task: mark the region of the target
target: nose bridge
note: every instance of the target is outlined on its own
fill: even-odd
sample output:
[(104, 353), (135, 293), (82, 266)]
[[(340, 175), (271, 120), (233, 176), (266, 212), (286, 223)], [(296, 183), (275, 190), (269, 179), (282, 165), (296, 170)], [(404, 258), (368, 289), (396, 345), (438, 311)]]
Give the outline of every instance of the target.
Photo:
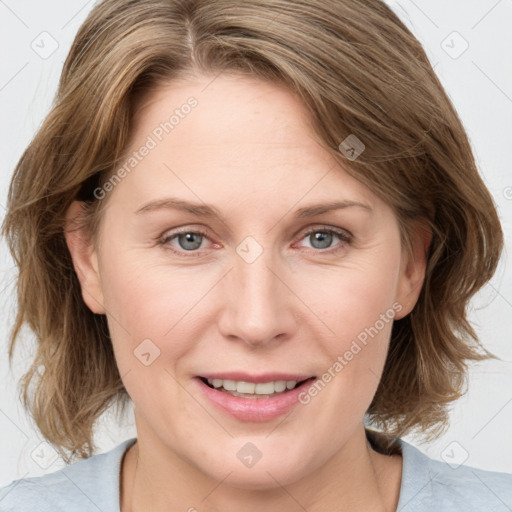
[(264, 250), (262, 246), (252, 237), (248, 237), (237, 246), (233, 263), (234, 269), (228, 274), (225, 289), (225, 300), (220, 328), (225, 336), (240, 339), (251, 345), (261, 345), (269, 342), (278, 336), (283, 337), (290, 334), (294, 326), (295, 318), (291, 310), (290, 294), (279, 276), (279, 263), (274, 257), (273, 251), (269, 248)]

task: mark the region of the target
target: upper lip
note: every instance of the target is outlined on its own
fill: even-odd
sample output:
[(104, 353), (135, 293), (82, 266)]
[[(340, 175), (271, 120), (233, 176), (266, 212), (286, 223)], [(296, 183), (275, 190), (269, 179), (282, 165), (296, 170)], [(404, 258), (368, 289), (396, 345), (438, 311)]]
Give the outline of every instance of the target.
[(313, 377), (313, 375), (293, 373), (280, 373), (276, 372), (260, 374), (249, 374), (245, 372), (236, 371), (234, 372), (221, 372), (200, 374), (200, 377), (207, 379), (215, 379), (239, 381), (254, 383), (261, 383), (275, 381), (294, 381), (299, 382)]

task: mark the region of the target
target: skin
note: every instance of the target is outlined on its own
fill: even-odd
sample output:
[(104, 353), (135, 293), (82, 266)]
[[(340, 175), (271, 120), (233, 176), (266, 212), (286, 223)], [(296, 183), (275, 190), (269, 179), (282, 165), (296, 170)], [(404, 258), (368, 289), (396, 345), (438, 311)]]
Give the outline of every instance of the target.
[[(425, 271), (425, 239), (413, 240), (413, 254), (402, 251), (398, 222), (390, 206), (345, 172), (316, 140), (305, 106), (285, 88), (245, 77), (222, 75), (215, 79), (201, 76), (173, 82), (151, 93), (139, 107), (127, 154), (139, 148), (156, 127), (192, 95), (199, 103), (104, 199), (108, 201), (95, 246), (86, 232), (67, 229), (66, 237), (87, 306), (97, 314), (106, 314), (120, 376), (134, 404), (138, 441), (123, 459), (121, 478), (122, 512), (148, 510), (251, 511), (396, 510), (401, 479), (401, 456), (385, 456), (372, 450), (364, 434), (363, 417), (376, 391), (386, 357), (392, 325), (390, 321), (307, 405), (297, 405), (287, 416), (264, 422), (240, 421), (218, 410), (198, 391), (195, 376), (214, 371), (295, 372), (319, 376), (350, 348), (351, 342), (394, 304), (401, 308), (394, 318), (406, 316), (417, 301)], [(171, 209), (136, 214), (141, 205), (169, 196), (216, 206), (224, 220), (201, 217)], [(302, 219), (292, 216), (299, 207), (343, 199), (365, 203), (371, 210), (354, 206)], [(177, 236), (159, 244), (158, 239), (178, 227), (208, 232), (195, 256)], [(248, 264), (235, 250), (247, 236), (252, 236), (264, 250), (254, 262)], [(143, 339), (149, 339), (160, 349), (160, 356), (146, 367), (133, 354)], [(335, 236), (321, 249), (308, 229), (323, 232), (327, 226), (350, 232), (350, 243)], [(262, 459), (251, 468), (244, 467), (236, 453), (249, 441), (261, 451)], [(75, 201), (68, 211), (69, 224), (79, 215), (80, 205)]]

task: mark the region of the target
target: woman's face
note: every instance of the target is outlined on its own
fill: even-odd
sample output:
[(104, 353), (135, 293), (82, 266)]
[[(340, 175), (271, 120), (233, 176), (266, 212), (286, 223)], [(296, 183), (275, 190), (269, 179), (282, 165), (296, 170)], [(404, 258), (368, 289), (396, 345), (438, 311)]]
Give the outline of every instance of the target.
[[(421, 266), (402, 251), (397, 220), (391, 208), (343, 170), (315, 140), (306, 108), (286, 89), (249, 78), (220, 76), (212, 81), (212, 77), (174, 83), (153, 93), (138, 111), (125, 167), (104, 200), (108, 202), (100, 228), (98, 245), (80, 271), (84, 299), (93, 311), (106, 314), (120, 375), (135, 406), (139, 445), (151, 450), (155, 460), (175, 460), (196, 471), (235, 486), (255, 489), (285, 485), (314, 472), (342, 450), (346, 450), (362, 427), (362, 419), (376, 391), (386, 357), (393, 318), (400, 318), (411, 310), (421, 287)], [(286, 382), (311, 379), (294, 390), (282, 390)], [(249, 392), (250, 396), (233, 396), (234, 386), (238, 393)]]

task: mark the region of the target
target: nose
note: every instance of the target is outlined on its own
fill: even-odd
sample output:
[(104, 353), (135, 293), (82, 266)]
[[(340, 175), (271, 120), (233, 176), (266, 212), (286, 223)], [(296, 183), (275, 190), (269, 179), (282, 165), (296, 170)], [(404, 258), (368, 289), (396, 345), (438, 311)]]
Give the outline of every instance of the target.
[(297, 319), (300, 315), (292, 309), (297, 307), (297, 301), (286, 282), (286, 273), (283, 268), (276, 265), (271, 258), (270, 251), (264, 251), (256, 261), (249, 263), (236, 254), (234, 260), (234, 268), (224, 277), (221, 291), (222, 309), (219, 321), (219, 330), (227, 339), (236, 340), (244, 342), (252, 347), (256, 347), (284, 341), (292, 337), (297, 327)]

